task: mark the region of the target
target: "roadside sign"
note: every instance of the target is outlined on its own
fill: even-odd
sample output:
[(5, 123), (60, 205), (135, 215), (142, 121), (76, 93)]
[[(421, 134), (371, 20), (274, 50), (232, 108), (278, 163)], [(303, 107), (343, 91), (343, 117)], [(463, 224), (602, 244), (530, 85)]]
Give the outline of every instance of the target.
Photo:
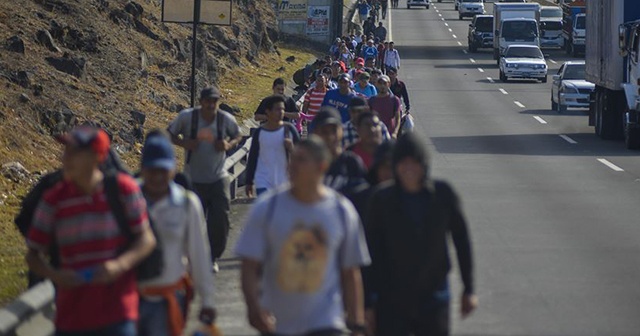
[(307, 16), (308, 0), (278, 0), (278, 6), (277, 15), (280, 22), (289, 24), (294, 23), (305, 23), (307, 20)]
[(325, 36), (330, 34), (329, 20), (330, 6), (309, 6), (307, 21), (307, 35), (312, 36)]
[[(205, 24), (226, 26), (231, 25), (232, 15), (232, 0), (201, 0), (199, 24)], [(194, 6), (195, 0), (163, 0), (162, 9), (162, 21), (176, 23), (193, 23), (194, 13)]]

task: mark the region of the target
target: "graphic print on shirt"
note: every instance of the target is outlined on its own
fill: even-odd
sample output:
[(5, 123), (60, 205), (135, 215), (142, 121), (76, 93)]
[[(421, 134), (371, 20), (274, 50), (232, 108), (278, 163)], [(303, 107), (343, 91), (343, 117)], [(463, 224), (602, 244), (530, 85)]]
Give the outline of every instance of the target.
[(277, 279), (278, 285), (283, 292), (290, 293), (315, 293), (320, 289), (323, 283), (328, 262), (327, 239), (327, 235), (320, 225), (309, 227), (301, 224), (297, 224), (285, 241), (280, 252), (278, 264), (278, 275)]

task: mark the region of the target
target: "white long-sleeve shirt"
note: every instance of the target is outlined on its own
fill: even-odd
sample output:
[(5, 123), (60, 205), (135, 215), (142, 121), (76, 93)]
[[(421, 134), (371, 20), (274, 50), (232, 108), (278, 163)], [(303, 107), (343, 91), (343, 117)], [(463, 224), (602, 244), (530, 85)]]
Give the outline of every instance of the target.
[(138, 282), (140, 288), (172, 285), (179, 281), (188, 271), (193, 281), (196, 293), (202, 297), (204, 307), (213, 307), (214, 291), (214, 279), (206, 226), (202, 207), (198, 197), (193, 193), (174, 183), (170, 183), (170, 195), (148, 206), (148, 211), (156, 231), (157, 237), (161, 244), (164, 257), (164, 268), (161, 276), (151, 280)]
[(391, 67), (393, 67), (397, 69), (400, 67), (400, 57), (397, 49), (392, 49), (394, 50), (388, 50), (385, 52), (385, 56), (384, 61), (386, 66)]

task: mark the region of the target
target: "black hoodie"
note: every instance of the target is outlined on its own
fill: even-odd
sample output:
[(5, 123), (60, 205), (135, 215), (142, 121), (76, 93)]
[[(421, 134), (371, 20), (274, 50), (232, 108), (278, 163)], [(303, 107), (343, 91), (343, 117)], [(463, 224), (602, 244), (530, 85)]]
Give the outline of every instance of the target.
[[(409, 194), (400, 188), (396, 172), (396, 181), (383, 185), (373, 194), (365, 219), (366, 234), (372, 259), (372, 280), (366, 294), (370, 303), (374, 297), (382, 304), (394, 306), (403, 311), (415, 309), (427, 300), (432, 299), (439, 290), (446, 286), (450, 265), (447, 238), (451, 237), (455, 245), (465, 294), (473, 293), (473, 278), (472, 253), (469, 233), (458, 196), (447, 182), (434, 181), (429, 178), (429, 157), (423, 143), (417, 135), (410, 133), (401, 137), (396, 144), (393, 159), (394, 170), (403, 158), (411, 157), (424, 165), (425, 171), (423, 191), (416, 194)], [(406, 211), (406, 204), (412, 204), (412, 211)]]

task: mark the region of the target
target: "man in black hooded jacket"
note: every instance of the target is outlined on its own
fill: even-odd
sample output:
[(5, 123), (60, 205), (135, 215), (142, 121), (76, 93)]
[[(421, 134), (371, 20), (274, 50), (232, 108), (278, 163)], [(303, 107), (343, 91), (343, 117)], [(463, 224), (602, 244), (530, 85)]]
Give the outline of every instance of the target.
[(473, 268), (471, 244), (466, 222), (458, 196), (448, 183), (429, 179), (429, 160), (427, 152), (417, 135), (411, 133), (401, 136), (396, 145), (393, 156), (394, 181), (380, 187), (373, 195), (365, 219), (366, 234), (372, 259), (371, 272), (371, 284), (367, 292), (368, 302), (376, 306), (376, 327), (378, 336), (449, 336), (450, 319), (449, 315), (450, 297), (448, 275), (451, 267), (448, 251), (448, 237), (453, 238), (464, 288), (461, 299), (461, 313), (464, 318), (475, 309), (477, 302), (473, 286)]

